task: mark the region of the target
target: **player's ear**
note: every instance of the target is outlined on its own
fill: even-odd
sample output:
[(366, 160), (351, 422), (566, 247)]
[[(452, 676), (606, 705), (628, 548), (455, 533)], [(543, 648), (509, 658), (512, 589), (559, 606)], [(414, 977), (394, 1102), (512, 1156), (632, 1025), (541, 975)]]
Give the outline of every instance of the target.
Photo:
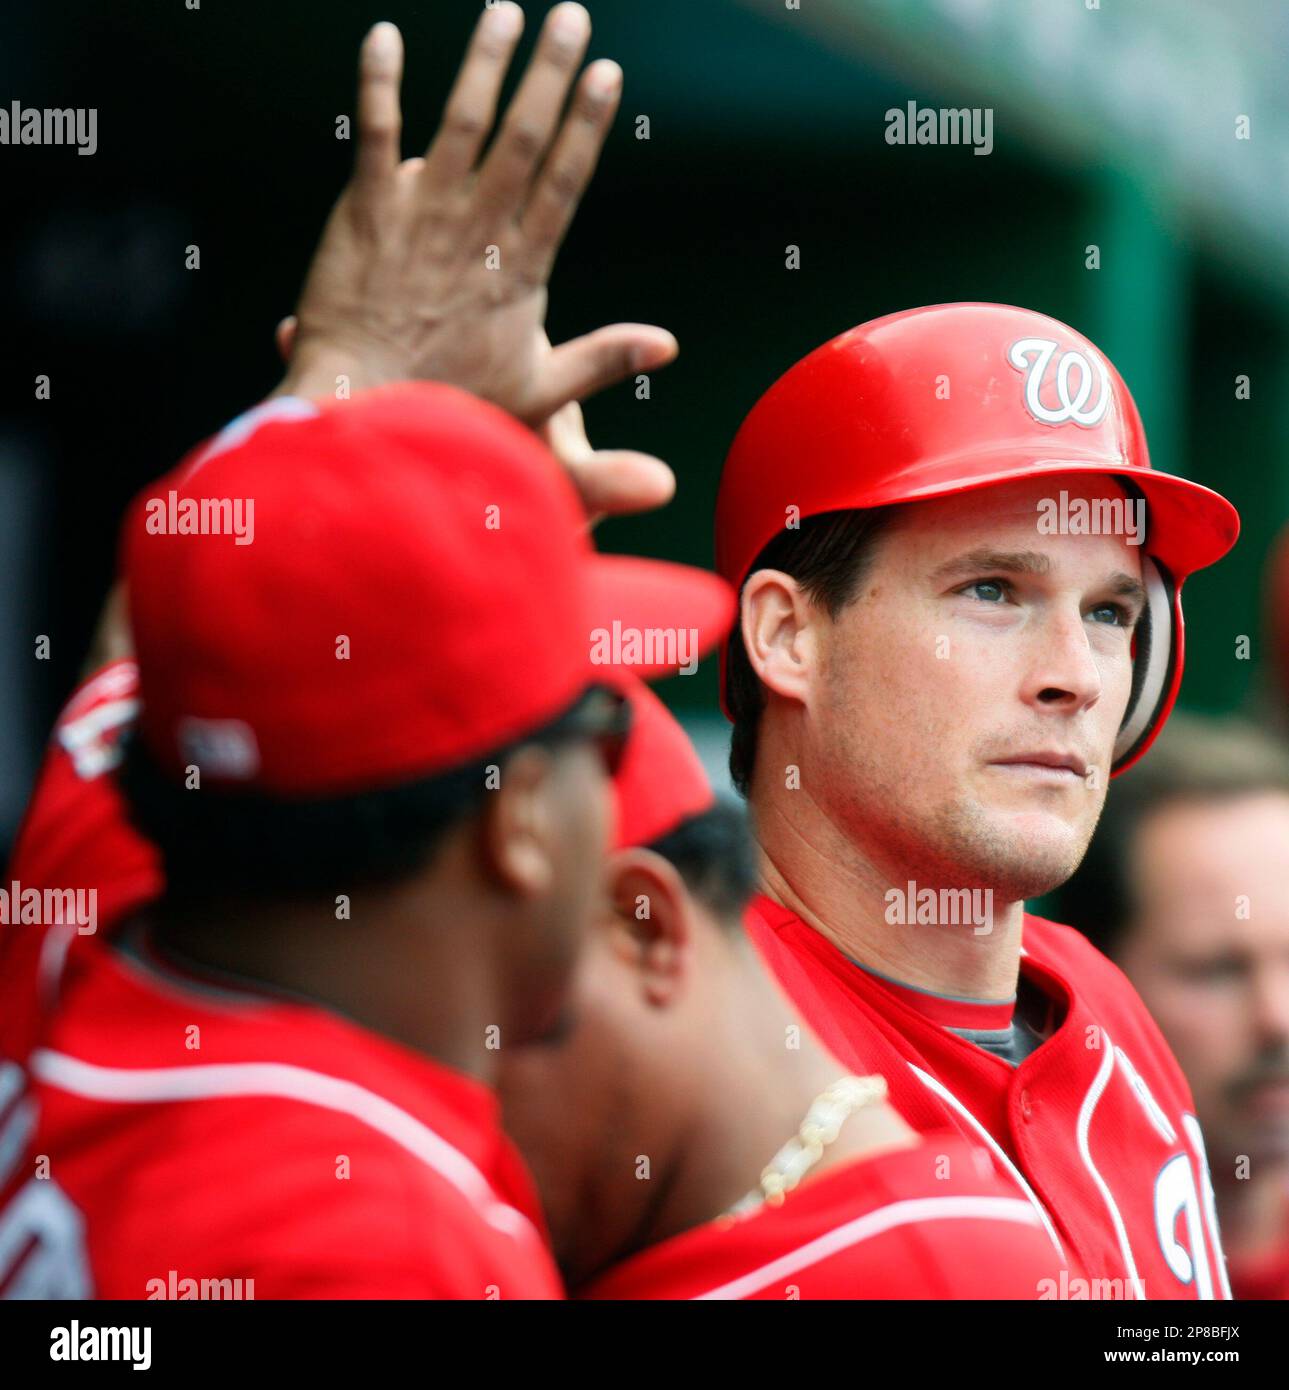
[(680, 998), (693, 967), (693, 906), (681, 875), (665, 857), (643, 847), (616, 851), (608, 860), (608, 884), (614, 949), (619, 958), (636, 972), (640, 994), (653, 1007), (667, 1008)]
[(481, 818), (482, 844), (489, 871), (510, 891), (525, 897), (536, 897), (548, 892), (556, 874), (558, 813), (553, 758), (547, 750), (531, 746), (522, 748), (508, 758), (497, 786), (485, 794)]
[(741, 628), (745, 649), (753, 671), (765, 686), (782, 696), (804, 700), (807, 692), (810, 672), (814, 663), (816, 632), (820, 614), (797, 580), (783, 572), (771, 569), (759, 569), (751, 575), (744, 586), (740, 603)]

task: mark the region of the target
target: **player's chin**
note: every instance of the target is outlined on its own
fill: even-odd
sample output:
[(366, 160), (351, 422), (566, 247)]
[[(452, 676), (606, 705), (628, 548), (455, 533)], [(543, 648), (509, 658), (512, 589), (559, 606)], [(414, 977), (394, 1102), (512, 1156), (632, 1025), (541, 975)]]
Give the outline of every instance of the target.
[(548, 1048), (566, 1043), (576, 1026), (576, 1005), (573, 991), (566, 986), (552, 987), (532, 992), (521, 1015), (512, 1020), (505, 1046), (523, 1048)]
[(1289, 1170), (1289, 1132), (1283, 1124), (1251, 1122), (1244, 1131), (1244, 1139), (1239, 1148), (1239, 1152), (1250, 1154), (1253, 1164), (1262, 1164), (1268, 1169), (1273, 1167), (1282, 1171)]
[(576, 1011), (571, 1000), (561, 1000), (532, 1019), (519, 1042), (521, 1046), (547, 1048), (564, 1046), (572, 1037), (577, 1027)]
[(577, 1028), (576, 1012), (571, 1005), (563, 1005), (552, 1018), (550, 1024), (536, 1041), (542, 1046), (563, 1046), (571, 1040)]
[(994, 821), (995, 833), (992, 842), (993, 874), (997, 888), (1013, 900), (1040, 896), (1063, 884), (1076, 870), (1086, 850), (1092, 827), (1085, 824), (1082, 817), (1065, 817), (1052, 812), (1024, 812), (998, 813)]

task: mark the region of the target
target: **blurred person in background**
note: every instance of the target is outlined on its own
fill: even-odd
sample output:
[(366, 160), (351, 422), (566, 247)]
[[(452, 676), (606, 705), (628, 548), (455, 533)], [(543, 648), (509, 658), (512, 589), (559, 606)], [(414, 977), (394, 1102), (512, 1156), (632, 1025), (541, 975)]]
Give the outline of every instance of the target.
[(1163, 1032), (1189, 1080), (1206, 1140), (1234, 1295), (1247, 1298), (1289, 1298), (1289, 748), (1266, 733), (1240, 722), (1178, 715), (1145, 761), (1112, 789), (1083, 866), (1060, 893), (1061, 918), (1080, 928), (1125, 971)]
[(1289, 738), (1289, 526), (1285, 526), (1277, 539), (1267, 562), (1264, 607), (1264, 628), (1269, 647), (1264, 700), (1265, 722)]

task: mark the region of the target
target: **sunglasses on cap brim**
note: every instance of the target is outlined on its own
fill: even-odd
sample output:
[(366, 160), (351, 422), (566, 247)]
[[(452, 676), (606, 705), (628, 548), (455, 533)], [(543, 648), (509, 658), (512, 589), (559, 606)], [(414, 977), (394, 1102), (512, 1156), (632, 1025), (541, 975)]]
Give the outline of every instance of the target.
[(595, 746), (610, 777), (615, 776), (621, 764), (631, 723), (631, 707), (623, 694), (605, 685), (593, 684), (582, 693), (571, 707), (549, 724), (522, 739), (519, 743), (549, 746), (570, 742), (587, 741)]

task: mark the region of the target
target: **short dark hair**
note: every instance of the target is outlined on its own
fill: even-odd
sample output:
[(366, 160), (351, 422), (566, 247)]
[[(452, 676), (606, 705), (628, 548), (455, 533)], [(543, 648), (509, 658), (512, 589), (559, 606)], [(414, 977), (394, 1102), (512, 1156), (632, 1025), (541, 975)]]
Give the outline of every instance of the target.
[(745, 809), (723, 800), (709, 810), (688, 819), (667, 834), (654, 840), (647, 847), (668, 860), (679, 872), (689, 892), (723, 924), (736, 930), (740, 928), (742, 913), (756, 886), (756, 863), (755, 848)]
[(1121, 949), (1137, 908), (1133, 889), (1136, 879), (1131, 857), (1134, 837), (1143, 821), (1167, 804), (1226, 801), (1263, 792), (1289, 793), (1289, 747), (1270, 733), (1241, 720), (1175, 713), (1144, 759), (1110, 784), (1105, 809), (1080, 868), (1054, 896), (1056, 918), (1078, 929), (1106, 954), (1113, 956)]
[(428, 865), (449, 832), (479, 811), (489, 786), (487, 772), (527, 745), (552, 746), (571, 740), (592, 740), (619, 746), (626, 733), (630, 709), (617, 693), (598, 685), (590, 687), (554, 720), (486, 755), (438, 774), (380, 788), (329, 796), (285, 797), (254, 790), (210, 786), (199, 793), (186, 789), (158, 765), (134, 729), (126, 735), (118, 779), (135, 826), (159, 848), (165, 865), (167, 898), (172, 902), (253, 895), (274, 896), (329, 892), (333, 887), (398, 881)]
[(159, 767), (140, 739), (131, 737), (117, 774), (135, 826), (159, 848), (165, 867), (167, 898), (173, 902), (250, 895), (285, 896), (360, 882), (394, 881), (427, 864), (448, 830), (478, 808), (484, 789), (483, 777), (467, 778), (457, 774), (339, 796), (298, 799), (212, 787), (190, 792)]
[[(811, 600), (821, 605), (834, 619), (854, 597), (873, 557), (874, 543), (897, 509), (887, 507), (827, 512), (803, 519), (797, 528), (783, 530), (760, 551), (747, 576), (760, 569), (777, 569), (797, 579)], [(764, 690), (749, 661), (742, 637), (740, 624), (736, 621), (728, 642), (726, 677), (727, 707), (733, 722), (729, 761), (731, 779), (736, 789), (746, 798), (754, 773), (759, 722), (765, 702)]]

